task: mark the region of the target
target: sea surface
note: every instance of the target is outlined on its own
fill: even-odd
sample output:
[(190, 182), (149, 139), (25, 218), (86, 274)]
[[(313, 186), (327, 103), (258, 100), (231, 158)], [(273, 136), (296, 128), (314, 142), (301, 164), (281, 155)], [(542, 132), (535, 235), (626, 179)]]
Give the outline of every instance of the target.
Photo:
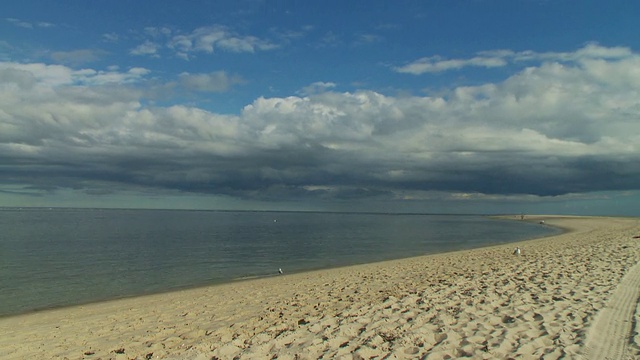
[(558, 229), (526, 222), (490, 219), (482, 216), (283, 212), (180, 211), (160, 210), (48, 209), (24, 209), (0, 208), (0, 317), (50, 308), (233, 281), (255, 277), (276, 276), (279, 268), (288, 273), (366, 263), (510, 242), (559, 233)]

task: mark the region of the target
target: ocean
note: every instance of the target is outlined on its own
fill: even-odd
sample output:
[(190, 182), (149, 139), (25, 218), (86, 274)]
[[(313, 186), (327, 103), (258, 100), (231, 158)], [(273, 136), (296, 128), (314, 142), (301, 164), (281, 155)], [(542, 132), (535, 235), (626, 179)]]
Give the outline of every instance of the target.
[(349, 213), (152, 210), (54, 209), (32, 208), (28, 209), (0, 208), (0, 317), (51, 308), (234, 281), (244, 279), (277, 275), (280, 268), (286, 273), (291, 273), (402, 258), (511, 242), (559, 233), (558, 229), (526, 222), (492, 219), (482, 216)]

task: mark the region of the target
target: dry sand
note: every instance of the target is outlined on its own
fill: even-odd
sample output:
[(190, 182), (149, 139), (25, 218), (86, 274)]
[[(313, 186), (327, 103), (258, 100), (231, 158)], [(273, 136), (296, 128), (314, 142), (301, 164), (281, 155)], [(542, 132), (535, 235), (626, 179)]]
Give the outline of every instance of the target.
[[(631, 359), (640, 357), (640, 336), (636, 327), (640, 320), (638, 305), (640, 286), (640, 240), (640, 219), (603, 218), (540, 217), (531, 219), (571, 230), (563, 235), (501, 246), (263, 279), (53, 310), (0, 319), (0, 358), (5, 359), (213, 359), (315, 359), (319, 358), (370, 359), (441, 359), (467, 357), (476, 359), (545, 358)], [(512, 254), (515, 245), (522, 249), (521, 257)]]

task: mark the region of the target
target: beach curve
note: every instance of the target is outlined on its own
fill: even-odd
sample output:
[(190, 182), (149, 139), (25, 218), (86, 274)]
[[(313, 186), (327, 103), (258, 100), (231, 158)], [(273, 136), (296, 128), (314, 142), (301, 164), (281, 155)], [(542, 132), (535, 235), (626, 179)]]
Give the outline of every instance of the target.
[[(4, 359), (40, 358), (73, 359), (200, 359), (265, 358), (292, 359), (341, 358), (368, 359), (372, 358), (433, 359), (468, 357), (482, 359), (509, 358), (580, 358), (590, 353), (593, 339), (587, 340), (600, 313), (608, 307), (640, 258), (640, 242), (632, 236), (640, 234), (637, 218), (589, 218), (548, 216), (527, 218), (571, 230), (561, 235), (513, 244), (262, 279), (46, 311), (0, 319), (0, 356)], [(626, 350), (629, 356), (637, 355), (637, 349), (630, 345)], [(515, 246), (522, 248), (521, 256), (512, 255)]]

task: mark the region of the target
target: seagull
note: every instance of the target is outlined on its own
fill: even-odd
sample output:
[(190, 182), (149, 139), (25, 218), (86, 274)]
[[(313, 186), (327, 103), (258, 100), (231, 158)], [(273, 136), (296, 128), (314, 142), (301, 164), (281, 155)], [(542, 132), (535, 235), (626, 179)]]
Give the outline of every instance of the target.
[(278, 271), (279, 274), (283, 274), (283, 272), (281, 268), (279, 268)]
[(521, 249), (518, 247), (516, 247), (513, 253), (514, 255), (519, 256), (521, 255)]

